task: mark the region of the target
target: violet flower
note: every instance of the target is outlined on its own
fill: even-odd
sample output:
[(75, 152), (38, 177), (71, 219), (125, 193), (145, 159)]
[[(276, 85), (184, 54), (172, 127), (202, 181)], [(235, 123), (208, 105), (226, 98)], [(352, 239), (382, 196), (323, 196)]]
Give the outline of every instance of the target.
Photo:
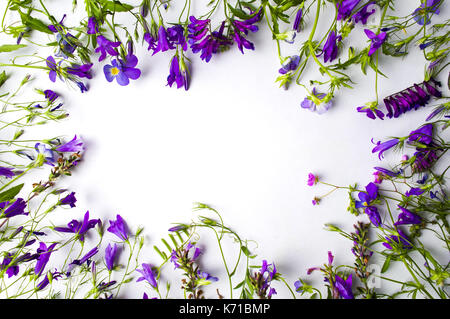
[(234, 39), (238, 47), (242, 54), (244, 54), (244, 48), (250, 50), (254, 50), (254, 44), (246, 39), (243, 35), (247, 35), (249, 31), (254, 32), (258, 31), (258, 27), (253, 24), (260, 21), (263, 15), (263, 11), (261, 7), (260, 10), (252, 17), (244, 21), (235, 20), (231, 21), (234, 28)]
[(112, 233), (114, 234), (122, 240), (124, 241), (128, 240), (128, 236), (125, 222), (121, 216), (117, 214), (116, 216), (116, 220), (114, 221), (110, 221), (110, 225), (107, 230), (107, 231)]
[(55, 56), (60, 57), (62, 57), (66, 59), (71, 55), (73, 54), (76, 49), (78, 45), (78, 39), (70, 33), (66, 33), (66, 34), (62, 36), (59, 32), (56, 37), (57, 41), (59, 45), (59, 50), (55, 55)]
[(441, 1), (442, 0), (427, 0), (419, 6), (412, 14), (414, 20), (420, 25), (428, 25), (430, 22), (431, 24), (430, 13), (438, 15), (440, 12), (439, 8)]
[(57, 244), (58, 243), (54, 243), (47, 247), (45, 243), (41, 242), (40, 241), (40, 245), (38, 249), (37, 248), (37, 253), (39, 256), (37, 259), (36, 265), (35, 266), (34, 273), (39, 277), (42, 273), (44, 269), (48, 262), (51, 255), (54, 251), (53, 249)]
[(87, 34), (97, 34), (99, 31), (96, 19), (95, 17), (91, 17), (88, 19), (87, 30)]
[(318, 179), (319, 180), (317, 176), (311, 173), (308, 174), (308, 179), (307, 184), (308, 186), (312, 186), (318, 183)]
[(302, 101), (301, 106), (303, 108), (308, 109), (313, 112), (315, 112), (319, 114), (322, 114), (326, 112), (332, 106), (332, 102), (331, 100), (327, 100), (327, 96), (326, 94), (317, 92), (315, 88), (313, 88), (312, 93), (312, 94), (308, 96)]
[(57, 93), (51, 90), (46, 90), (43, 92), (45, 97), (48, 101), (49, 103), (53, 103), (59, 96)]
[(36, 143), (35, 145), (35, 149), (38, 154), (38, 158), (42, 155), (44, 163), (49, 165), (54, 167), (54, 163), (56, 163), (58, 157), (56, 153), (51, 149), (46, 146), (45, 144), (41, 143)]
[(396, 138), (395, 138), (393, 139), (392, 139), (382, 143), (379, 141), (378, 141), (376, 146), (372, 149), (372, 153), (374, 153), (379, 152), (378, 156), (380, 160), (384, 157), (383, 154), (386, 151), (394, 147), (398, 144), (400, 140)]
[(131, 54), (126, 56), (126, 61), (122, 61), (121, 59), (114, 59), (112, 62), (112, 66), (108, 64), (104, 66), (104, 73), (106, 78), (108, 82), (112, 82), (115, 78), (119, 85), (124, 86), (129, 85), (130, 79), (135, 80), (139, 78), (142, 72), (136, 67), (138, 63), (138, 58), (134, 55)]
[(137, 269), (135, 270), (143, 275), (137, 279), (137, 282), (139, 282), (143, 280), (147, 281), (153, 288), (156, 288), (157, 286), (157, 282), (155, 278), (155, 274), (150, 264), (144, 263), (142, 265), (142, 269)]
[(400, 229), (397, 229), (397, 233), (400, 235), (399, 236), (393, 235), (386, 237), (385, 236), (386, 242), (381, 243), (388, 249), (393, 251), (393, 247), (398, 245), (400, 249), (411, 249), (412, 247), (410, 240)]
[(368, 216), (371, 222), (378, 228), (381, 224), (381, 218), (377, 208), (371, 204), (377, 199), (378, 195), (378, 187), (372, 182), (365, 186), (366, 192), (358, 192), (359, 201), (355, 201), (355, 208), (364, 208), (364, 211)]
[(59, 204), (62, 205), (68, 205), (72, 208), (75, 207), (75, 202), (77, 201), (75, 196), (75, 192), (71, 192), (71, 193), (59, 201)]
[(433, 141), (433, 124), (429, 123), (429, 124), (424, 125), (420, 128), (411, 132), (409, 135), (408, 140), (410, 142), (416, 141), (417, 142), (428, 145)]
[(58, 23), (54, 25), (49, 25), (48, 28), (50, 31), (54, 33), (61, 32), (63, 31), (63, 25), (64, 27), (63, 21), (65, 20), (66, 16), (66, 14), (64, 14), (62, 18), (59, 23)]
[(280, 68), (278, 72), (281, 74), (285, 74), (293, 71), (296, 70), (299, 64), (300, 60), (300, 56), (296, 55), (294, 55), (289, 57), (287, 62)]
[(96, 53), (100, 52), (101, 54), (99, 58), (99, 62), (105, 59), (107, 55), (108, 54), (112, 56), (118, 56), (118, 52), (115, 48), (119, 47), (121, 44), (121, 42), (113, 42), (109, 40), (102, 35), (97, 36), (97, 42), (98, 46), (95, 50)]
[(344, 299), (354, 299), (354, 296), (352, 290), (352, 274), (350, 274), (347, 278), (346, 280), (337, 275), (335, 275), (335, 279), (334, 286), (336, 289), (340, 297)]
[(405, 192), (405, 196), (408, 197), (413, 196), (417, 196), (422, 194), (426, 191), (420, 188), (412, 187), (410, 190)]
[(362, 113), (366, 113), (366, 116), (372, 119), (376, 119), (376, 117), (380, 118), (382, 121), (384, 118), (384, 113), (376, 108), (373, 109), (369, 107), (365, 106), (359, 106), (361, 107), (357, 107), (357, 111)]
[(167, 83), (171, 88), (174, 82), (176, 82), (178, 88), (184, 87), (186, 91), (187, 90), (189, 81), (188, 82), (188, 77), (186, 68), (180, 67), (180, 64), (178, 60), (178, 56), (176, 54), (172, 59), (170, 67), (170, 73), (167, 79)]
[(370, 16), (376, 11), (374, 7), (370, 12), (368, 9), (370, 5), (376, 4), (374, 3), (376, 2), (372, 1), (368, 3), (356, 13), (352, 16), (352, 17), (356, 24), (357, 23), (361, 21), (362, 24), (365, 25), (367, 24), (367, 21)]
[(386, 40), (387, 34), (386, 32), (381, 32), (380, 34), (376, 35), (375, 33), (368, 29), (364, 29), (364, 31), (367, 36), (371, 41), (370, 48), (368, 54), (370, 56), (376, 52)]
[(167, 30), (168, 38), (173, 44), (180, 45), (184, 52), (185, 51), (186, 51), (188, 47), (184, 34), (184, 30), (183, 26), (179, 25), (175, 25), (173, 26), (168, 28)]
[(161, 25), (158, 30), (158, 41), (152, 55), (154, 55), (159, 52), (165, 52), (165, 51), (174, 49), (174, 47), (168, 35), (166, 30), (163, 25)]
[(87, 211), (84, 216), (84, 217), (82, 221), (74, 220), (68, 223), (67, 227), (54, 227), (54, 230), (60, 232), (70, 233), (77, 234), (80, 241), (84, 241), (84, 237), (89, 230), (90, 229), (95, 227), (96, 225), (101, 223), (101, 219), (94, 219), (90, 220), (89, 217), (89, 211)]
[(338, 44), (336, 44), (342, 40), (342, 36), (337, 36), (334, 30), (330, 32), (326, 41), (323, 48), (324, 58), (324, 62), (330, 62), (337, 58), (338, 51)]
[(55, 59), (51, 56), (48, 56), (46, 60), (46, 64), (49, 69), (50, 69), (49, 74), (49, 79), (53, 82), (57, 81), (56, 80), (56, 77), (59, 72)]
[(70, 141), (57, 147), (56, 150), (56, 151), (61, 152), (74, 152), (74, 153), (83, 151), (84, 147), (83, 146), (84, 144), (82, 140), (76, 137), (78, 136), (76, 134), (73, 139)]
[(149, 46), (148, 45), (148, 50), (153, 50), (155, 49), (157, 44), (157, 40), (153, 35), (148, 32), (146, 32), (143, 37), (144, 41), (146, 41), (147, 42)]
[(414, 153), (415, 159), (412, 165), (412, 168), (414, 172), (419, 172), (427, 170), (431, 168), (434, 163), (438, 158), (437, 154), (435, 150), (431, 148), (418, 148), (416, 152)]
[(10, 264), (13, 259), (14, 254), (10, 253), (7, 253), (7, 254), (4, 258), (1, 265), (0, 264), (0, 269), (2, 270), (6, 268), (6, 273), (8, 276), (8, 278), (10, 278), (17, 275), (18, 274), (20, 269), (18, 265), (17, 264), (11, 265)]
[(109, 271), (112, 271), (114, 267), (114, 262), (116, 257), (117, 251), (117, 244), (114, 243), (114, 246), (112, 246), (109, 243), (105, 250), (105, 262), (106, 266)]
[(91, 258), (98, 253), (99, 250), (98, 247), (95, 247), (92, 249), (87, 253), (79, 260), (75, 260), (70, 264), (75, 265), (81, 265), (88, 261), (88, 266), (89, 264), (89, 259)]
[(5, 209), (1, 215), (1, 217), (6, 218), (10, 218), (19, 215), (28, 215), (29, 213), (24, 211), (26, 210), (27, 204), (24, 199), (20, 198), (17, 198), (9, 207)]
[(296, 14), (296, 16), (294, 20), (293, 27), (292, 29), (296, 31), (296, 32), (300, 32), (301, 30), (301, 25), (303, 13), (303, 10), (301, 9), (299, 9)]
[(422, 218), (419, 216), (413, 213), (407, 209), (399, 205), (398, 204), (398, 208), (400, 208), (402, 212), (398, 215), (398, 220), (394, 224), (395, 226), (399, 225), (410, 224), (419, 224), (422, 222)]
[(344, 0), (340, 3), (337, 3), (337, 20), (344, 20), (350, 17), (352, 12), (358, 4), (359, 4), (360, 0)]
[(74, 75), (80, 78), (86, 78), (91, 79), (92, 77), (90, 70), (92, 68), (93, 64), (91, 63), (87, 64), (79, 65), (76, 64), (72, 64), (72, 66), (66, 68), (67, 73)]
[(15, 176), (15, 173), (13, 171), (13, 169), (5, 167), (0, 167), (0, 176), (3, 176), (7, 178), (13, 178), (11, 177)]

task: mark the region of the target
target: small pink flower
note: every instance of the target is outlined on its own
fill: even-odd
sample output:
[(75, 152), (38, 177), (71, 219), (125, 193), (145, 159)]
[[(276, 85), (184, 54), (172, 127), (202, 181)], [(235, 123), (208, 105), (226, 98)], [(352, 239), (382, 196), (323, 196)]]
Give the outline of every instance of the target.
[(317, 176), (311, 173), (308, 174), (308, 179), (307, 184), (308, 186), (312, 186), (318, 183), (319, 180)]
[(312, 201), (312, 204), (315, 206), (319, 204), (320, 202), (320, 198), (318, 197), (314, 197)]
[(374, 183), (379, 184), (381, 184), (382, 180), (383, 180), (382, 175), (382, 173), (378, 171), (377, 171), (373, 173), (374, 177)]

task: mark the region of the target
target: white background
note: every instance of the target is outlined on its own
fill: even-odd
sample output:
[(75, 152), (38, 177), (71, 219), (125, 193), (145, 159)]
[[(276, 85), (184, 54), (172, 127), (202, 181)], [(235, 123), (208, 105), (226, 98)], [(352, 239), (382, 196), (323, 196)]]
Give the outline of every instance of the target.
[[(324, 186), (307, 187), (306, 183), (308, 172), (314, 172), (324, 181), (343, 186), (357, 182), (362, 187), (373, 180), (373, 167), (397, 162), (403, 154), (391, 154), (383, 164), (371, 151), (374, 146), (370, 140), (384, 140), (391, 136), (404, 136), (422, 124), (432, 108), (428, 106), (395, 119), (371, 120), (356, 111), (356, 107), (375, 100), (373, 71), (369, 69), (366, 77), (357, 69), (349, 71), (355, 83), (355, 90), (343, 89), (336, 94), (333, 107), (324, 116), (299, 108), (306, 95), (303, 88), (293, 85), (285, 92), (275, 81), (280, 67), (275, 44), (265, 23), (260, 23), (260, 31), (248, 37), (257, 48), (242, 55), (234, 45), (230, 51), (214, 56), (208, 64), (189, 51), (188, 56), (192, 61), (192, 78), (189, 92), (165, 86), (171, 53), (159, 53), (152, 57), (145, 45), (136, 49), (142, 76), (125, 88), (105, 80), (102, 70), (103, 64), (94, 57), (94, 79), (89, 82), (90, 90), (84, 94), (68, 89), (61, 82), (53, 85), (45, 74), (39, 76), (39, 88), (52, 89), (62, 94), (70, 117), (61, 123), (49, 125), (35, 133), (43, 136), (66, 135), (69, 140), (76, 133), (87, 143), (84, 160), (72, 177), (64, 179), (60, 185), (77, 192), (77, 208), (63, 212), (65, 219), (79, 218), (89, 209), (92, 218), (112, 219), (119, 213), (133, 230), (140, 225), (144, 226), (147, 239), (142, 261), (157, 264), (161, 261), (152, 248), (175, 222), (189, 222), (199, 214), (192, 212), (193, 202), (207, 203), (220, 212), (226, 224), (239, 233), (242, 238), (254, 240), (258, 245), (249, 245), (258, 256), (253, 262), (258, 265), (264, 259), (273, 262), (291, 285), (299, 276), (318, 284), (322, 281), (320, 274), (306, 276), (306, 268), (326, 263), (328, 250), (332, 251), (338, 263), (352, 264), (351, 242), (322, 228), (325, 223), (333, 223), (350, 232), (357, 218), (347, 212), (347, 191), (336, 191), (317, 206), (311, 204), (313, 196), (326, 194), (331, 188)], [(423, 80), (424, 58), (417, 48), (405, 58), (380, 57), (380, 68), (389, 78), (379, 77), (379, 99)], [(206, 295), (215, 298), (214, 287), (219, 287), (222, 294), (229, 294), (215, 242), (202, 242), (206, 246), (202, 267), (221, 279)], [(313, 21), (306, 20), (307, 28), (297, 35), (295, 44), (283, 46), (286, 52), (294, 52), (307, 37)], [(361, 48), (368, 43), (360, 23), (353, 32), (356, 46)], [(127, 297), (140, 298), (146, 287), (141, 283), (126, 293)], [(314, 66), (307, 69), (303, 83), (319, 77)], [(418, 6), (419, 1), (413, 1), (400, 10), (407, 14)], [(325, 18), (316, 31), (317, 37), (325, 32), (329, 26)], [(289, 292), (277, 284), (278, 298), (290, 298)], [(350, 39), (346, 39), (341, 57), (345, 58)], [(69, 14), (66, 25), (79, 21)], [(378, 20), (378, 12), (368, 22), (375, 24)], [(57, 19), (66, 11), (62, 10), (54, 12)], [(178, 279), (173, 282), (174, 291), (178, 285)], [(193, 12), (201, 12), (198, 5)], [(439, 18), (449, 14), (445, 10)], [(41, 52), (44, 58), (49, 52)]]

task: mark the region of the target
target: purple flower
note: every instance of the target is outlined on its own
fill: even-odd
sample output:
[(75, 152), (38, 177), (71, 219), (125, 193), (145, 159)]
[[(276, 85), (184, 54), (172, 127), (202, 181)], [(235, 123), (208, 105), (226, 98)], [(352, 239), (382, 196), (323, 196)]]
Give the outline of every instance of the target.
[(110, 220), (110, 225), (107, 230), (107, 231), (112, 233), (114, 234), (122, 240), (126, 241), (128, 238), (126, 226), (125, 222), (120, 215), (116, 215), (116, 219), (117, 220), (113, 221)]
[(70, 264), (77, 265), (81, 265), (87, 261), (95, 255), (97, 254), (99, 250), (98, 247), (95, 247), (87, 253), (79, 260), (75, 260)]
[(319, 180), (317, 176), (311, 173), (308, 174), (308, 179), (307, 184), (308, 186), (312, 186), (316, 184), (317, 184), (318, 180)]
[(367, 36), (371, 41), (370, 48), (368, 54), (370, 56), (376, 52), (381, 46), (384, 42), (386, 40), (387, 34), (386, 32), (381, 32), (380, 34), (376, 35), (375, 33), (368, 29), (364, 29), (364, 31)]
[(176, 82), (178, 88), (184, 87), (186, 91), (187, 90), (189, 81), (188, 82), (188, 77), (186, 68), (180, 67), (177, 54), (172, 59), (170, 67), (170, 73), (167, 79), (167, 86), (168, 84), (171, 88), (174, 82)]
[(355, 7), (359, 4), (360, 0), (343, 0), (342, 2), (337, 4), (337, 8), (338, 12), (337, 16), (337, 20), (344, 20), (351, 16), (351, 14)]
[(395, 177), (399, 175), (398, 171), (397, 173), (387, 169), (380, 167), (374, 167), (375, 170), (383, 174), (391, 177)]
[(143, 39), (147, 42), (149, 46), (148, 45), (148, 50), (153, 50), (155, 49), (157, 44), (157, 40), (151, 33), (147, 32), (146, 32), (143, 37)]
[(301, 23), (303, 14), (303, 10), (301, 9), (299, 9), (296, 14), (296, 15), (293, 26), (293, 30), (300, 32), (301, 28)]
[(438, 158), (438, 157), (435, 150), (430, 148), (418, 148), (416, 152), (414, 153), (415, 159), (415, 160), (412, 165), (412, 168), (414, 172), (419, 172), (430, 169), (431, 167)]
[(342, 40), (342, 36), (337, 36), (333, 30), (329, 34), (325, 44), (324, 45), (323, 49), (324, 57), (324, 62), (330, 62), (337, 58), (338, 51), (338, 47), (337, 42), (341, 41)]
[(346, 280), (337, 275), (335, 275), (335, 281), (334, 285), (340, 297), (344, 299), (354, 299), (354, 297), (352, 291), (352, 275), (350, 274), (347, 278)]
[(386, 248), (391, 250), (393, 249), (393, 245), (399, 245), (400, 248), (404, 249), (408, 249), (412, 248), (412, 246), (408, 237), (399, 229), (397, 229), (397, 234), (398, 232), (399, 236), (392, 235), (384, 238), (387, 240), (383, 244)]
[(106, 78), (108, 82), (112, 82), (115, 78), (118, 84), (122, 86), (129, 85), (130, 79), (135, 80), (139, 78), (142, 72), (137, 68), (135, 68), (138, 62), (138, 58), (134, 55), (128, 55), (125, 61), (115, 59), (112, 61), (112, 65), (104, 65), (104, 73)]
[(67, 73), (77, 76), (81, 78), (86, 78), (91, 79), (92, 77), (90, 70), (94, 64), (90, 63), (89, 64), (85, 64), (81, 65), (74, 64), (66, 69)]
[(101, 35), (97, 37), (97, 42), (98, 46), (95, 50), (96, 53), (100, 52), (101, 54), (99, 58), (99, 62), (105, 59), (107, 55), (108, 54), (112, 56), (118, 56), (118, 52), (115, 48), (119, 47), (121, 43), (122, 42), (113, 42), (104, 37), (104, 36)]
[(413, 213), (407, 209), (399, 205), (398, 204), (398, 208), (400, 208), (402, 212), (398, 215), (398, 220), (394, 224), (395, 226), (399, 225), (410, 224), (420, 224), (422, 220), (423, 219), (419, 216)]
[(42, 273), (45, 267), (48, 262), (51, 255), (54, 251), (53, 249), (56, 245), (58, 243), (54, 243), (47, 247), (45, 243), (41, 242), (40, 241), (40, 246), (37, 250), (37, 253), (39, 256), (36, 263), (34, 271), (37, 276), (39, 277)]
[(59, 45), (59, 50), (55, 56), (60, 57), (62, 57), (66, 59), (71, 55), (72, 55), (78, 45), (78, 39), (74, 36), (69, 33), (66, 33), (63, 37), (59, 32), (56, 37), (57, 41)]
[(359, 106), (361, 107), (357, 107), (357, 111), (362, 113), (366, 113), (366, 116), (372, 119), (376, 119), (376, 117), (380, 118), (382, 121), (384, 118), (384, 113), (381, 111), (375, 108), (375, 109), (365, 106)]
[(75, 192), (71, 192), (71, 193), (59, 201), (59, 204), (62, 205), (70, 205), (71, 208), (75, 207), (75, 202), (77, 201), (75, 197)]
[(96, 19), (95, 17), (91, 17), (88, 19), (87, 30), (87, 34), (95, 34), (99, 32), (99, 31)]
[(313, 112), (317, 112), (318, 114), (322, 114), (326, 112), (332, 106), (332, 102), (331, 100), (327, 101), (326, 100), (327, 95), (323, 93), (318, 93), (315, 88), (313, 88), (312, 93), (312, 94), (308, 96), (302, 101), (301, 106), (303, 108), (309, 109), (309, 110)]
[(376, 146), (372, 149), (372, 153), (374, 153), (379, 152), (378, 156), (380, 160), (382, 159), (383, 155), (384, 152), (390, 149), (395, 146), (399, 143), (399, 139), (397, 139), (395, 138), (382, 143), (379, 141), (378, 141)]
[[(26, 215), (30, 214), (27, 212), (26, 214), (25, 210), (27, 206), (27, 203), (21, 198), (17, 198), (9, 207), (5, 209), (1, 215), (1, 217), (8, 218), (10, 218), (19, 215)], [(5, 206), (9, 204), (8, 202)]]
[(49, 148), (44, 144), (40, 143), (36, 143), (35, 145), (35, 149), (38, 154), (42, 154), (42, 155), (44, 159), (44, 163), (48, 164), (49, 165), (54, 166), (54, 164), (57, 160), (58, 156), (57, 155), (53, 150)]
[(75, 135), (73, 139), (70, 141), (57, 147), (56, 150), (56, 151), (61, 152), (74, 152), (74, 153), (83, 151), (83, 144), (82, 140), (77, 138), (77, 135)]
[(137, 281), (138, 282), (145, 280), (154, 288), (158, 287), (157, 286), (157, 281), (156, 281), (154, 272), (152, 269), (151, 265), (146, 263), (143, 263), (142, 265), (142, 269), (137, 269), (135, 270), (142, 274), (142, 277), (138, 278)]
[(46, 64), (49, 69), (50, 69), (49, 73), (49, 77), (52, 82), (54, 82), (56, 81), (56, 77), (58, 73), (58, 68), (56, 64), (55, 60), (52, 56), (48, 56), (46, 60)]
[(423, 194), (425, 192), (424, 190), (420, 188), (412, 187), (410, 190), (405, 192), (405, 196), (408, 197), (415, 195), (415, 196)]
[(180, 45), (183, 50), (186, 51), (188, 47), (187, 44), (186, 39), (184, 35), (184, 30), (183, 26), (179, 25), (175, 25), (173, 26), (168, 28), (167, 31), (168, 37), (169, 39), (173, 44)]
[(111, 272), (114, 267), (114, 262), (116, 257), (117, 251), (117, 244), (114, 244), (114, 246), (112, 246), (109, 243), (105, 250), (105, 261), (107, 269)]
[(60, 21), (60, 22), (55, 25), (50, 25), (49, 24), (48, 29), (54, 33), (61, 32), (63, 31), (63, 26), (64, 26), (63, 22), (66, 17), (66, 15), (65, 13)]
[(417, 9), (416, 8), (412, 14), (415, 21), (420, 25), (424, 25), (424, 24), (428, 25), (431, 21), (429, 14), (439, 14), (440, 12), (439, 8), (441, 1), (442, 0), (426, 0), (424, 4), (423, 2)]
[(369, 12), (368, 9), (368, 7), (376, 3), (373, 1), (372, 1), (368, 3), (361, 9), (355, 14), (352, 17), (356, 24), (357, 23), (361, 21), (364, 26), (367, 22), (367, 19), (377, 10), (373, 9)]
[(280, 68), (278, 72), (281, 74), (285, 74), (292, 71), (296, 70), (298, 66), (300, 61), (300, 57), (298, 55), (294, 55), (289, 57), (287, 63), (286, 63)]
[(0, 167), (0, 176), (3, 176), (7, 178), (13, 178), (11, 177), (15, 176), (15, 174), (11, 168), (4, 167)]
[(97, 224), (101, 223), (100, 219), (95, 219), (89, 220), (89, 211), (87, 211), (84, 216), (84, 217), (82, 221), (74, 220), (68, 223), (68, 227), (54, 227), (54, 230), (59, 232), (72, 233), (77, 234), (80, 240), (80, 241), (84, 241), (84, 237), (88, 230), (95, 227)]
[(161, 25), (158, 30), (158, 41), (152, 55), (154, 55), (159, 52), (165, 52), (165, 51), (174, 49), (172, 42), (169, 37), (166, 30), (163, 25)]
[(249, 31), (254, 32), (258, 31), (258, 27), (253, 24), (260, 21), (263, 15), (262, 7), (254, 16), (244, 21), (234, 20), (233, 19), (232, 23), (234, 30), (234, 39), (238, 47), (242, 54), (244, 54), (244, 48), (250, 50), (254, 50), (254, 46), (252, 42), (248, 41), (243, 35), (247, 35)]
[(365, 187), (366, 191), (367, 192), (360, 192), (359, 191), (358, 196), (360, 200), (355, 202), (355, 206), (358, 208), (369, 206), (371, 202), (375, 200), (378, 196), (378, 188), (374, 183), (370, 183)]
[(211, 276), (210, 274), (206, 272), (201, 272), (200, 269), (197, 273), (198, 277), (203, 280), (206, 281), (210, 282), (213, 281), (218, 281), (218, 278), (216, 277)]
[(43, 92), (45, 97), (48, 101), (50, 103), (54, 102), (59, 96), (57, 93), (51, 90), (46, 90)]
[[(19, 273), (19, 266), (16, 264), (12, 265), (10, 265), (10, 264), (13, 259), (12, 256), (13, 258), (14, 254), (8, 253), (7, 254), (4, 258), (1, 265), (0, 264), (0, 269), (2, 269), (2, 270), (6, 268), (6, 273), (8, 276), (8, 278), (15, 276)], [(17, 259), (16, 262), (17, 263)]]
[(422, 127), (418, 129), (413, 131), (409, 134), (408, 141), (411, 142), (415, 141), (424, 144), (428, 145), (432, 142), (433, 138), (433, 126), (430, 122), (430, 124), (423, 125)]
[(368, 216), (372, 224), (377, 227), (380, 227), (381, 223), (381, 217), (378, 211), (377, 207), (373, 206), (367, 206), (369, 207), (365, 207), (364, 211)]

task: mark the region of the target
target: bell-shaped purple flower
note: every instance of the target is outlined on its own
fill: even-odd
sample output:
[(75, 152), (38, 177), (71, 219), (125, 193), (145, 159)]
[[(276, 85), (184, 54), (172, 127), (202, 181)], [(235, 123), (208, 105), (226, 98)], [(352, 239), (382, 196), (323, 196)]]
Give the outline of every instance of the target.
[(29, 213), (24, 211), (26, 210), (27, 204), (24, 199), (20, 198), (18, 198), (7, 208), (6, 208), (0, 216), (4, 218), (10, 218), (19, 215), (28, 215)]
[(382, 243), (387, 249), (392, 250), (394, 245), (395, 246), (399, 246), (399, 248), (404, 249), (411, 249), (412, 247), (410, 240), (398, 227), (397, 232), (400, 236), (392, 235), (385, 237), (386, 241)]
[(374, 3), (376, 2), (372, 1), (368, 3), (356, 13), (352, 17), (355, 22), (356, 23), (360, 22), (364, 25), (367, 24), (367, 21), (370, 16), (377, 11), (373, 8), (370, 12), (368, 9), (369, 9), (369, 6), (376, 4)]
[(407, 209), (399, 205), (398, 204), (398, 208), (400, 208), (402, 212), (398, 215), (398, 220), (394, 224), (395, 226), (399, 225), (410, 224), (419, 224), (422, 222), (422, 218), (419, 216), (413, 213)]
[(175, 48), (170, 40), (169, 36), (166, 30), (163, 25), (161, 25), (158, 30), (158, 41), (152, 55), (154, 55), (159, 52), (164, 52), (168, 50), (171, 50)]
[(116, 257), (117, 251), (117, 244), (114, 243), (114, 246), (112, 246), (109, 243), (105, 250), (105, 263), (108, 270), (111, 271), (114, 267), (114, 262)]
[(337, 20), (344, 20), (350, 17), (352, 12), (356, 7), (359, 4), (360, 0), (343, 0), (343, 1), (337, 4)]
[(72, 208), (75, 207), (75, 202), (77, 201), (75, 196), (75, 192), (71, 192), (71, 193), (59, 201), (59, 204), (62, 205), (68, 205)]
[(294, 20), (293, 27), (292, 29), (297, 32), (300, 32), (301, 30), (301, 25), (303, 14), (303, 10), (301, 9), (299, 9), (296, 14), (296, 16)]
[(409, 135), (408, 140), (410, 142), (416, 141), (417, 142), (428, 145), (433, 141), (433, 124), (429, 123), (429, 124), (424, 125), (420, 128), (411, 132)]
[(167, 79), (167, 86), (168, 84), (171, 88), (174, 82), (175, 84), (176, 82), (178, 88), (184, 87), (186, 91), (188, 88), (188, 77), (187, 70), (184, 68), (180, 67), (180, 65), (177, 54), (172, 58), (170, 68), (170, 73)]
[(53, 250), (57, 243), (53, 243), (48, 248), (45, 243), (41, 242), (40, 241), (40, 245), (37, 251), (38, 256), (34, 271), (37, 276), (39, 277), (42, 273), (49, 260), (50, 256), (55, 251)]
[(142, 269), (137, 269), (135, 270), (142, 274), (142, 277), (137, 278), (137, 282), (139, 282), (143, 280), (147, 281), (152, 287), (156, 288), (157, 286), (157, 282), (155, 276), (155, 274), (150, 264), (144, 263), (142, 265)]
[(87, 34), (97, 34), (99, 31), (96, 19), (95, 17), (91, 17), (88, 19), (87, 30)]
[(78, 136), (76, 134), (73, 139), (70, 141), (61, 145), (56, 148), (56, 151), (61, 152), (74, 152), (74, 153), (83, 151), (84, 147), (83, 146), (84, 144), (82, 140), (76, 137)]
[(69, 222), (67, 227), (54, 227), (54, 230), (60, 232), (70, 233), (77, 234), (80, 241), (84, 241), (84, 237), (89, 230), (89, 229), (94, 228), (97, 224), (101, 223), (100, 219), (94, 219), (90, 220), (89, 217), (89, 211), (87, 211), (84, 216), (83, 221), (73, 220)]
[(338, 52), (338, 42), (342, 40), (342, 36), (337, 36), (334, 30), (330, 32), (326, 41), (323, 48), (324, 60), (324, 62), (330, 62), (337, 58)]
[(80, 78), (86, 78), (91, 79), (92, 77), (92, 75), (90, 71), (93, 65), (92, 63), (90, 63), (81, 65), (76, 64), (72, 64), (72, 66), (66, 68), (67, 73), (74, 75)]
[(127, 228), (125, 222), (121, 216), (120, 215), (116, 215), (116, 219), (117, 220), (113, 221), (110, 220), (110, 225), (107, 230), (107, 231), (112, 233), (119, 237), (120, 239), (125, 241), (128, 240)]
[(372, 153), (376, 153), (377, 152), (379, 153), (378, 156), (380, 160), (384, 157), (383, 154), (386, 151), (394, 147), (399, 143), (399, 139), (395, 138), (393, 139), (392, 139), (382, 143), (379, 141), (378, 141), (376, 146), (372, 149)]

